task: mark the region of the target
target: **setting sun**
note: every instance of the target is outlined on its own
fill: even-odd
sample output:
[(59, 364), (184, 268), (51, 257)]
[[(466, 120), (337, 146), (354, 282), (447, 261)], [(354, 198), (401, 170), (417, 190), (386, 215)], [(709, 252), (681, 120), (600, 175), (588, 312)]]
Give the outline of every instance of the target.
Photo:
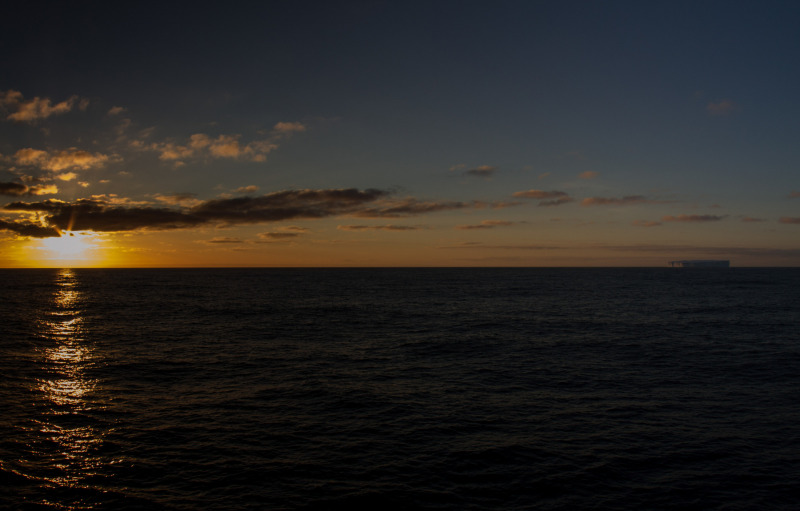
[(98, 236), (92, 233), (78, 231), (76, 232), (65, 232), (59, 237), (51, 237), (38, 240), (32, 248), (30, 258), (41, 266), (76, 266), (81, 267), (97, 265), (100, 261), (100, 240)]

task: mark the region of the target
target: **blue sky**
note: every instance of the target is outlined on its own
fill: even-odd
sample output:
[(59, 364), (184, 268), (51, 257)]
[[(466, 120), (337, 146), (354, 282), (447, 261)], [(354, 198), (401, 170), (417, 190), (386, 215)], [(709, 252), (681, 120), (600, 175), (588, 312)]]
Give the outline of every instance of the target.
[[(121, 6), (93, 2), (28, 4), (13, 12), (2, 40), (0, 182), (2, 265), (17, 266), (42, 255), (36, 244), (67, 230), (69, 218), (81, 217), (81, 236), (95, 240), (93, 265), (660, 265), (672, 258), (726, 258), (739, 265), (797, 265), (800, 261), (799, 115), (799, 6), (784, 2), (363, 2), (273, 2), (214, 5), (133, 3)], [(332, 190), (381, 190), (381, 195), (359, 194), (357, 206)], [(316, 189), (318, 196), (288, 193)]]

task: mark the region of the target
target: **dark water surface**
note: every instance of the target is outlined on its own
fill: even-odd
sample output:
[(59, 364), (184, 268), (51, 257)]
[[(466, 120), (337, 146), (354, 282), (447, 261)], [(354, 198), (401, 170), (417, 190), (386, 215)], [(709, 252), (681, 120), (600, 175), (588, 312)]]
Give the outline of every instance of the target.
[(0, 333), (0, 507), (12, 509), (337, 509), (359, 505), (383, 509), (653, 509), (710, 510), (795, 509), (800, 469), (800, 269), (678, 269), (21, 270), (1, 270)]

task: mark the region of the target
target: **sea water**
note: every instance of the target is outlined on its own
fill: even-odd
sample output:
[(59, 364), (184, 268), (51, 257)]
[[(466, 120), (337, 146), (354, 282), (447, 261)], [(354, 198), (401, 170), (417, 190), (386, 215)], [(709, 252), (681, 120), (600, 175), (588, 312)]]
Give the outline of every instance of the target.
[(342, 509), (360, 505), (377, 509), (603, 509), (795, 509), (800, 468), (800, 270), (796, 269), (404, 269), (0, 270), (0, 507), (15, 509)]

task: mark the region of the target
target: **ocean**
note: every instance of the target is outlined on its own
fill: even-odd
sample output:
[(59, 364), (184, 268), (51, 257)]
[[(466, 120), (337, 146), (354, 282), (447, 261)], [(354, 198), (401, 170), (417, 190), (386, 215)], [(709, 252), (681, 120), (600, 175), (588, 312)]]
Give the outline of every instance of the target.
[(0, 508), (29, 510), (128, 509), (199, 510), (317, 510), (350, 508), (456, 510), (764, 510), (796, 510), (800, 463), (800, 269), (635, 269), (428, 269), (125, 269), (1, 270), (0, 338)]

